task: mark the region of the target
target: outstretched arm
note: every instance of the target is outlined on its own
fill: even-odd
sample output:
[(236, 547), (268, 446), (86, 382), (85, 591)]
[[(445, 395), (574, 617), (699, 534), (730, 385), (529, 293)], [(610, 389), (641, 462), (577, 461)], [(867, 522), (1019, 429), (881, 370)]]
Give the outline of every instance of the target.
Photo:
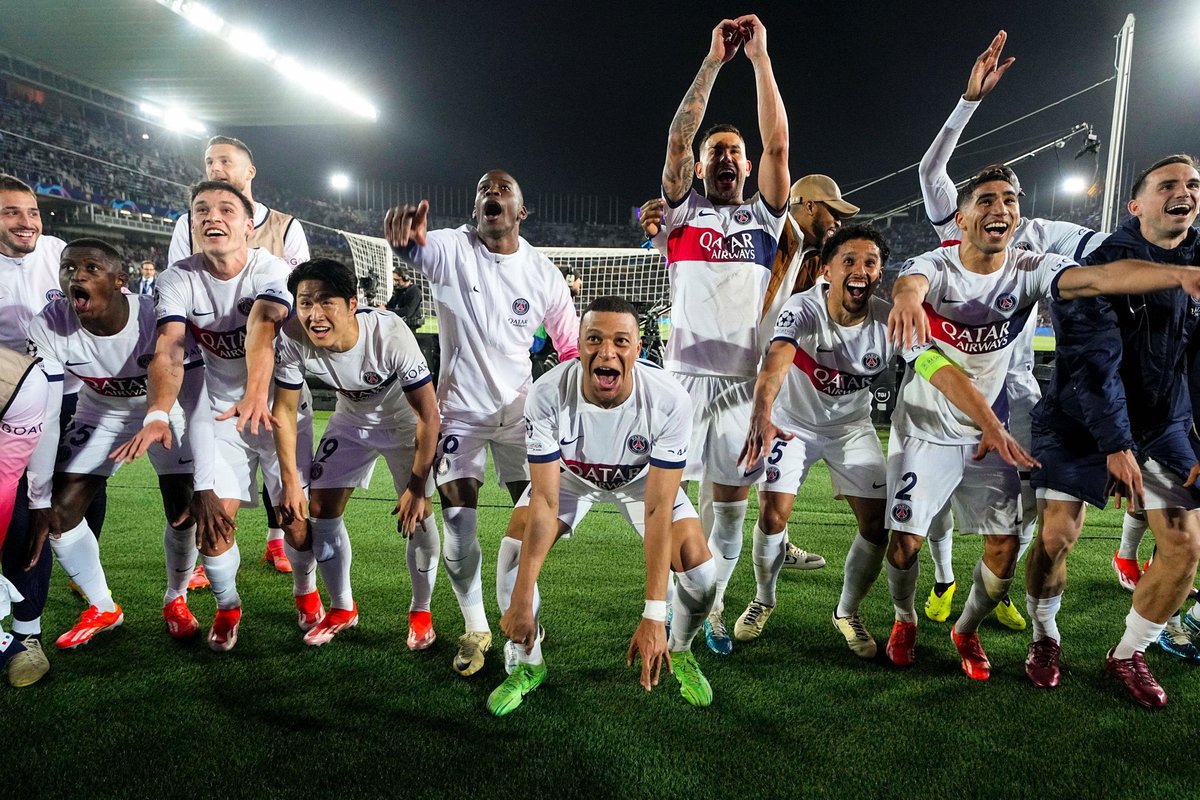
[(132, 438), (113, 451), (110, 456), (116, 463), (128, 463), (144, 454), (153, 442), (157, 442), (169, 450), (174, 444), (168, 416), (178, 397), (184, 380), (186, 327), (183, 321), (174, 320), (159, 322), (154, 354), (148, 367), (147, 394), (147, 415), (142, 429)]
[(1104, 264), (1082, 267), (1069, 267), (1058, 274), (1054, 288), (1057, 298), (1063, 300), (1101, 295), (1142, 294), (1156, 291), (1180, 288), (1200, 300), (1200, 267), (1178, 267), (1131, 259), (1124, 259)]
[(759, 131), (765, 148), (759, 166), (758, 188), (763, 198), (771, 208), (781, 211), (786, 208), (791, 183), (788, 165), (789, 133), (787, 114), (776, 82), (767, 48), (767, 32), (756, 15), (747, 15), (736, 20), (744, 38), (746, 55), (752, 62), (756, 79)]
[(893, 306), (888, 318), (888, 337), (900, 350), (929, 343), (930, 331), (928, 318), (924, 311), (923, 304), (929, 288), (929, 281), (924, 275), (913, 274), (899, 277), (894, 285), (892, 294)]
[(725, 19), (713, 29), (709, 52), (703, 61), (699, 71), (680, 104), (671, 123), (662, 180), (664, 194), (667, 200), (675, 202), (683, 198), (690, 189), (694, 178), (694, 165), (693, 142), (704, 116), (716, 75), (722, 65), (732, 59), (742, 42), (742, 35), (736, 21)]

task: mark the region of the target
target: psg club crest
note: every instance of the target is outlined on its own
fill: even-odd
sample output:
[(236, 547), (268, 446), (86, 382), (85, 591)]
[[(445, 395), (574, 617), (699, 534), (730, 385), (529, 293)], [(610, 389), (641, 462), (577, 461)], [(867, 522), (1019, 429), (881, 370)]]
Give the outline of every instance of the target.
[(1017, 302), (1015, 297), (1009, 293), (1005, 293), (996, 298), (996, 306), (1000, 311), (1007, 312), (1013, 310), (1016, 306)]
[(362, 378), (364, 382), (370, 386), (377, 386), (381, 383), (383, 379), (378, 373), (371, 371), (363, 372)]
[(529, 312), (530, 308), (530, 302), (526, 299), (520, 297), (513, 301), (511, 308), (514, 313), (520, 316), (523, 316)]
[(765, 478), (768, 483), (773, 483), (778, 481), (780, 477), (780, 471), (776, 466), (770, 465), (765, 469)]
[(739, 209), (733, 214), (734, 221), (740, 224), (747, 224), (751, 218), (750, 212), (744, 209)]
[(151, 362), (153, 358), (153, 354), (143, 354), (137, 358), (137, 363), (140, 368), (147, 368)]
[(66, 295), (59, 289), (51, 289), (46, 292), (45, 297), (46, 301), (49, 302), (62, 299), (65, 299)]
[(877, 369), (881, 364), (882, 358), (878, 353), (870, 352), (862, 358), (862, 365), (868, 369)]
[(902, 502), (898, 502), (893, 507), (891, 513), (893, 519), (901, 523), (908, 522), (912, 517), (912, 510), (909, 504)]
[(635, 434), (630, 436), (627, 442), (627, 446), (630, 452), (636, 455), (643, 455), (649, 452), (649, 443), (646, 437), (639, 434)]
[(322, 476), (324, 467), (322, 463), (316, 462), (311, 465), (310, 472), (310, 480), (317, 480)]
[(237, 309), (242, 314), (248, 316), (253, 306), (253, 298), (240, 298), (237, 303)]

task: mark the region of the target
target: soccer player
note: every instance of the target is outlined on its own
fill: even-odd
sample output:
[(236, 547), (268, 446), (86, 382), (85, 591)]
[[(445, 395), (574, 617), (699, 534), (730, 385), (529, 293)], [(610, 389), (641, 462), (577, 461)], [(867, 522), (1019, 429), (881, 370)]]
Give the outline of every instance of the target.
[[(1159, 262), (1153, 271), (1176, 284), (1157, 286), (1161, 291), (1135, 296), (1131, 281), (1105, 291), (1105, 296), (1055, 303), (1051, 308), (1057, 335), (1057, 352), (1052, 382), (1035, 412), (1033, 424), (1035, 452), (1044, 465), (1032, 478), (1044, 505), (1026, 569), (1026, 583), (1034, 633), (1025, 672), (1037, 687), (1055, 687), (1061, 680), (1061, 639), (1056, 620), (1065, 587), (1067, 555), (1081, 532), (1085, 502), (1103, 508), (1110, 494), (1145, 512), (1157, 540), (1157, 555), (1136, 586), (1123, 637), (1107, 654), (1106, 671), (1122, 683), (1134, 701), (1150, 709), (1164, 706), (1168, 698), (1146, 664), (1144, 649), (1163, 635), (1166, 624), (1179, 609), (1194, 581), (1200, 547), (1200, 495), (1195, 486), (1200, 467), (1193, 430), (1197, 410), (1193, 405), (1199, 311), (1194, 270), (1164, 265), (1200, 265), (1199, 233), (1193, 226), (1200, 203), (1200, 175), (1191, 156), (1175, 155), (1157, 161), (1135, 179), (1128, 208), (1133, 216), (1087, 259), (1089, 270), (1121, 268), (1133, 257)], [(1194, 630), (1200, 609), (1194, 607), (1188, 617)], [(1188, 359), (1193, 371), (1189, 390)]]
[[(442, 421), (436, 475), (445, 531), (443, 558), (466, 625), (452, 666), (462, 676), (471, 676), (481, 669), (492, 639), (483, 604), (481, 573), (482, 555), (477, 536), (478, 491), (484, 479), (487, 451), (490, 447), (498, 478), (516, 503), (529, 481), (524, 454), (523, 409), (531, 381), (529, 350), (534, 331), (542, 322), (563, 362), (577, 357), (578, 316), (566, 285), (554, 264), (520, 236), (520, 224), (527, 215), (520, 186), (506, 171), (491, 170), (477, 182), (473, 224), (450, 230), (428, 231), (429, 201), (391, 209), (385, 217), (385, 236), (397, 253), (429, 280), (437, 309), (441, 356), (438, 392)], [(519, 548), (500, 546), (496, 581), (517, 568)], [(525, 509), (514, 509), (508, 531), (524, 530)]]
[[(248, 241), (250, 247), (261, 248), (270, 254), (283, 259), (291, 269), (310, 258), (308, 243), (300, 222), (293, 217), (254, 200), (252, 186), (257, 171), (251, 149), (240, 139), (224, 136), (213, 136), (207, 143), (204, 155), (205, 180), (226, 181), (242, 192), (253, 205), (253, 228)], [(283, 531), (274, 514), (274, 507), (279, 501), (269, 497), (264, 483), (262, 496), (268, 519), (268, 535), (264, 559), (280, 572), (290, 572), (290, 564), (284, 552)], [(198, 249), (189, 212), (177, 219), (168, 252), (168, 266), (188, 257)], [(311, 396), (305, 387), (300, 409), (302, 437), (311, 428), (312, 412)], [(192, 583), (192, 588), (201, 588), (209, 584), (200, 564)], [(301, 444), (311, 450), (310, 438)]]
[[(173, 265), (159, 279), (157, 298), (158, 328), (154, 356), (149, 369), (148, 408), (145, 427), (115, 455), (124, 460), (140, 455), (155, 440), (165, 445), (171, 437), (167, 414), (179, 396), (188, 329), (200, 347), (205, 365), (205, 379), (215, 415), (217, 466), (215, 489), (227, 517), (233, 520), (239, 507), (257, 504), (257, 472), (261, 469), (271, 497), (283, 497), (272, 427), (270, 404), (276, 330), (292, 312), (292, 298), (286, 284), (289, 269), (284, 262), (261, 249), (249, 249), (246, 242), (253, 225), (253, 204), (233, 185), (223, 181), (203, 181), (191, 189), (192, 236), (199, 252)], [(217, 615), (207, 637), (210, 649), (228, 652), (236, 644), (242, 604), (235, 583), (241, 556), (230, 525), (221, 520), (199, 529), (201, 556), (216, 599)], [(325, 614), (316, 587), (316, 567), (304, 517), (284, 523), (285, 552), (293, 570), (293, 590), (300, 629), (307, 631)], [(300, 473), (306, 476), (311, 453), (296, 452)]]
[[(430, 372), (412, 332), (400, 317), (387, 311), (359, 307), (355, 271), (342, 263), (326, 258), (301, 263), (288, 278), (288, 289), (295, 298), (297, 314), (283, 326), (276, 349), (274, 415), (279, 422), (274, 429), (283, 481), (282, 518), (309, 521), (317, 563), (330, 595), (330, 610), (303, 638), (308, 645), (322, 645), (359, 620), (350, 585), (351, 545), (343, 515), (354, 488), (368, 488), (376, 458), (386, 458), (398, 497), (395, 509), (398, 531), (408, 539), (407, 558), (413, 590), (407, 643), (410, 649), (426, 649), (435, 639), (429, 608), (441, 545), (432, 512), (432, 467), (441, 423)], [(307, 510), (302, 476), (296, 466), (297, 410), (305, 374), (313, 374), (334, 387), (339, 396), (311, 467), (311, 492)]]
[[(694, 706), (709, 706), (713, 693), (689, 648), (713, 601), (714, 567), (694, 509), (679, 484), (688, 454), (691, 418), (689, 395), (670, 374), (638, 358), (640, 339), (636, 309), (622, 297), (598, 297), (585, 309), (579, 334), (579, 359), (558, 365), (536, 382), (525, 406), (525, 423), (531, 483), (519, 502), (529, 510), (527, 528), (507, 534), (520, 548), (519, 568), (498, 591), (504, 631), (512, 643), (516, 662), (509, 677), (489, 695), (487, 706), (497, 717), (510, 713), (546, 678), (547, 670), (542, 658), (537, 579), (548, 552), (559, 537), (571, 534), (596, 503), (613, 503), (643, 537), (646, 568), (645, 609), (627, 651), (628, 664), (638, 655), (642, 661), (640, 683), (648, 692), (657, 684), (664, 661), (679, 682), (682, 696)], [(667, 585), (672, 569), (677, 577), (670, 636), (665, 631)]]
[(828, 280), (790, 297), (778, 316), (774, 338), (756, 382), (750, 425), (740, 459), (746, 467), (765, 459), (765, 483), (760, 493), (760, 518), (753, 532), (753, 560), (758, 592), (734, 627), (734, 639), (747, 642), (759, 637), (776, 604), (776, 581), (784, 559), (781, 545), (799, 488), (816, 460), (824, 459), (829, 468), (836, 496), (845, 498), (858, 521), (858, 532), (847, 556), (841, 597), (832, 617), (834, 624), (856, 656), (874, 658), (877, 644), (860, 619), (859, 606), (880, 572), (887, 542), (885, 525), (886, 463), (870, 415), (872, 381), (891, 368), (895, 351), (887, 336), (888, 303), (874, 296), (890, 251), (881, 233), (866, 225), (840, 227), (825, 239), (820, 256)]
[[(671, 122), (662, 185), (667, 208), (662, 223), (666, 232), (672, 308), (672, 331), (667, 343), (665, 366), (679, 378), (691, 397), (695, 415), (689, 461), (684, 477), (712, 484), (712, 527), (708, 545), (718, 555), (716, 600), (704, 630), (710, 648), (721, 655), (732, 652), (732, 643), (723, 619), (723, 595), (741, 553), (749, 487), (761, 477), (761, 463), (743, 471), (736, 463), (749, 422), (754, 380), (764, 347), (759, 327), (772, 266), (785, 220), (790, 182), (788, 168), (788, 121), (768, 56), (766, 30), (757, 17), (750, 15), (720, 22), (712, 32), (709, 52)], [(758, 101), (759, 132), (765, 148), (759, 164), (759, 194), (744, 198), (745, 181), (751, 170), (744, 138), (733, 125), (714, 125), (700, 138), (698, 162), (692, 150), (718, 72), (743, 46), (754, 68)], [(693, 180), (702, 180), (704, 194), (693, 189)]]
[[(82, 512), (120, 466), (109, 453), (141, 428), (146, 411), (146, 369), (153, 355), (156, 323), (153, 297), (121, 293), (127, 279), (120, 253), (101, 239), (75, 239), (62, 251), (61, 280), (65, 297), (50, 302), (32, 321), (29, 334), (29, 353), (37, 357), (51, 385), (45, 412), (47, 426), (29, 469), (32, 525), (40, 547), (49, 535), (52, 552), (89, 603), (76, 625), (57, 639), (59, 649), (73, 649), (89, 643), (97, 633), (120, 626), (125, 616), (109, 593), (97, 540)], [(198, 633), (198, 625), (186, 606), (186, 588), (197, 553), (194, 516), (208, 518), (221, 513), (213, 487), (212, 416), (199, 352), (189, 342), (181, 402), (188, 413), (186, 435), (182, 413), (171, 415), (173, 446), (152, 445), (148, 454), (157, 474), (168, 524), (164, 531), (168, 586), (162, 614), (172, 635), (184, 639)], [(59, 437), (63, 379), (69, 373), (84, 384), (72, 419)], [(193, 470), (197, 489), (193, 498)]]
[[(0, 317), (5, 321), (0, 327), (0, 346), (25, 353), (30, 320), (50, 301), (62, 296), (58, 276), (59, 256), (65, 244), (61, 239), (44, 234), (36, 194), (27, 184), (10, 175), (0, 174)], [(7, 536), (2, 551), (3, 575), (23, 599), (13, 604), (12, 632), (23, 643), (24, 649), (9, 661), (8, 679), (12, 686), (22, 687), (37, 683), (49, 670), (49, 663), (41, 644), (41, 616), (47, 598), (53, 557), (46, 547), (36, 551), (37, 563), (32, 569), (27, 569), (30, 551), (34, 544), (28, 509), (27, 481), (22, 479), (12, 512)], [(93, 531), (103, 519), (103, 504), (101, 500), (92, 519)], [(68, 404), (73, 403), (78, 386), (72, 385)]]
[[(1001, 30), (973, 64), (965, 91), (919, 164), (919, 176), (926, 214), (944, 247), (957, 244), (963, 236), (956, 222), (957, 189), (948, 172), (948, 164), (964, 128), (979, 105), (1014, 62), (1015, 58), (1001, 58), (1007, 35)], [(1041, 392), (1033, 373), (1034, 359), (1033, 342), (1036, 326), (1031, 324), (1023, 327), (1019, 343), (1014, 344), (1006, 387), (1010, 431), (1026, 451), (1031, 449), (1030, 416)], [(1039, 253), (1055, 253), (1078, 262), (1100, 245), (1107, 236), (1067, 221), (1022, 218), (1013, 232), (1011, 246)], [(952, 564), (953, 516), (948, 508), (936, 517), (929, 531), (928, 543), (935, 570), (935, 583), (925, 604), (925, 616), (938, 623), (949, 618), (956, 587)], [(1038, 504), (1026, 470), (1020, 470), (1022, 522), (1019, 532), (1018, 561), (1032, 542)], [(1026, 622), (1006, 594), (995, 609), (998, 621), (1015, 630), (1025, 629)], [(1021, 194), (1016, 175), (1008, 168), (1008, 179)]]
[[(1037, 300), (1049, 293), (1062, 300), (1108, 293), (1137, 293), (1185, 286), (1200, 293), (1200, 271), (1170, 270), (1142, 261), (1124, 260), (1081, 269), (1068, 258), (1008, 247), (1020, 218), (1017, 192), (1004, 168), (978, 174), (960, 188), (956, 223), (964, 235), (960, 244), (935, 250), (906, 262), (894, 287), (889, 333), (914, 366), (902, 383), (889, 441), (888, 480), (891, 537), (887, 554), (889, 582), (897, 617), (886, 652), (897, 666), (915, 662), (916, 623), (914, 597), (919, 568), (917, 557), (934, 516), (951, 500), (962, 530), (984, 536), (984, 556), (976, 563), (971, 594), (951, 633), (965, 672), (972, 679), (987, 680), (991, 666), (978, 638), (977, 626), (995, 608), (1014, 578), (1020, 520), (1018, 467), (1037, 464), (1007, 431), (993, 408), (1004, 412), (1004, 386), (1013, 350)], [(965, 405), (940, 391), (946, 377), (966, 375), (981, 401)]]
[[(0, 451), (6, 455), (0, 462), (0, 549), (4, 545), (26, 467), (43, 432), (43, 423), (48, 386), (45, 376), (29, 357), (0, 345)], [(22, 601), (23, 597), (17, 587), (0, 574), (0, 623), (11, 613), (13, 605)], [(26, 652), (21, 639), (4, 631), (0, 625), (0, 670), (14, 657)]]

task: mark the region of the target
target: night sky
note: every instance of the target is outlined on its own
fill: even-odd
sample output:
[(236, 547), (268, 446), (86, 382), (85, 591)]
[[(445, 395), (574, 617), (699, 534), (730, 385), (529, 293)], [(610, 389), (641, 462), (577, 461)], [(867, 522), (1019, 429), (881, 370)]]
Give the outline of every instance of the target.
[[(239, 130), (254, 145), (261, 173), (305, 191), (328, 193), (327, 176), (337, 168), (359, 178), (471, 186), (488, 167), (506, 167), (530, 195), (538, 190), (614, 194), (630, 204), (657, 193), (669, 121), (707, 50), (710, 31), (722, 17), (755, 11), (766, 26), (774, 68), (790, 118), (792, 179), (812, 171), (830, 174), (847, 190), (918, 160), (962, 91), (973, 60), (1000, 27), (1010, 33), (1006, 53), (1018, 61), (975, 115), (964, 140), (1112, 75), (1116, 33), (1128, 12), (1138, 15), (1126, 161), (1144, 166), (1166, 152), (1200, 151), (1200, 3), (1181, 0), (1100, 2), (919, 3), (915, 2), (718, 4), (705, 2), (645, 4), (453, 3), (368, 2), (336, 5), (319, 0), (270, 0), (251, 4), (214, 0), (209, 5), (233, 22), (257, 25), (271, 44), (353, 77), (382, 110), (378, 123)], [(1012, 157), (1083, 121), (1092, 122), (1107, 146), (1114, 82), (982, 141), (951, 166), (952, 175), (964, 175), (986, 163)], [(752, 160), (758, 154), (753, 71), (741, 53), (718, 75), (706, 122), (731, 121), (747, 133)], [(1042, 203), (1057, 177), (1078, 173), (1090, 178), (1095, 159), (1072, 160), (1079, 142), (1018, 167), (1027, 191), (1042, 183)], [(914, 171), (851, 196), (868, 211), (877, 211), (917, 194)]]

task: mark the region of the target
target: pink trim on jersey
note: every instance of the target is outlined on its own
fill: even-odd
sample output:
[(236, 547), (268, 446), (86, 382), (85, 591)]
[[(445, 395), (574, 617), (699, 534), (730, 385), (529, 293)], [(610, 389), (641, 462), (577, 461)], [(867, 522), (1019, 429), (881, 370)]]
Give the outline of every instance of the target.
[(17, 486), (42, 435), (44, 414), (48, 400), (47, 393), (47, 381), (40, 369), (34, 368), (28, 373), (0, 423), (0, 453), (5, 454), (0, 460), (0, 548), (6, 537), (15, 506)]
[(578, 358), (578, 340), (580, 329), (580, 320), (573, 303), (567, 303), (565, 307), (559, 309), (551, 308), (544, 319), (543, 324), (556, 350), (559, 354), (559, 361), (563, 362)]

